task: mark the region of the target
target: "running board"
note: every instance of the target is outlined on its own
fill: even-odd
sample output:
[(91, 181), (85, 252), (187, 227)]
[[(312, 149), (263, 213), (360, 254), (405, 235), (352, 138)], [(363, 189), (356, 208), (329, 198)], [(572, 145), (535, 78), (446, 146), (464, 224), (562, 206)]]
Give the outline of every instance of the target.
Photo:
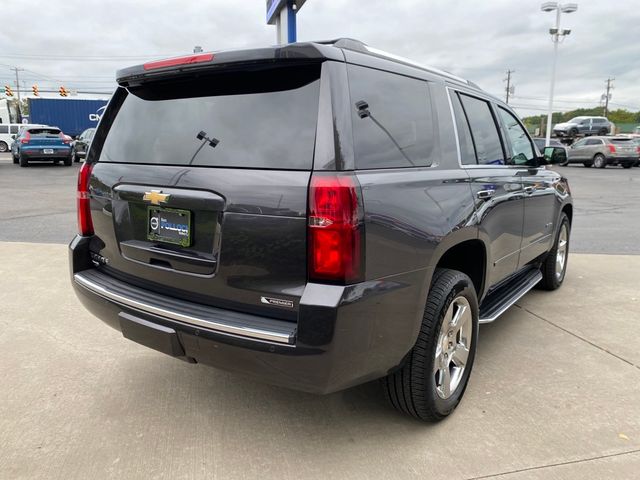
[(542, 279), (542, 274), (538, 268), (527, 271), (506, 285), (491, 293), (482, 303), (480, 307), (480, 317), (479, 324), (490, 323), (494, 321), (528, 292)]

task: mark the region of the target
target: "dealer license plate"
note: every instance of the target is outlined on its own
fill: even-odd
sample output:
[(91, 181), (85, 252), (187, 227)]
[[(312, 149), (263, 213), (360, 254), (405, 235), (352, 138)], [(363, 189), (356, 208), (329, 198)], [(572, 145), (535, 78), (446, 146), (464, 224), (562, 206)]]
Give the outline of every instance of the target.
[(186, 210), (156, 207), (148, 207), (147, 238), (152, 241), (164, 242), (179, 245), (185, 247), (190, 246), (191, 242), (191, 212)]

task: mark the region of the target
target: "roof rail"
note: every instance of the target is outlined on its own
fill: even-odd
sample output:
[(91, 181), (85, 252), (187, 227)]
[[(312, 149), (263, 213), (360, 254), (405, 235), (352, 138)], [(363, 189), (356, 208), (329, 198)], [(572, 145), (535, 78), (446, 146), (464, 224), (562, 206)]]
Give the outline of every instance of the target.
[(338, 48), (345, 48), (350, 50), (354, 50), (363, 52), (367, 52), (367, 45), (363, 42), (356, 39), (348, 38), (337, 38), (337, 39), (317, 41), (311, 43), (315, 43), (334, 46)]
[(335, 39), (311, 42), (314, 43), (328, 45), (382, 57), (396, 62), (405, 64), (425, 70), (474, 87), (479, 88), (476, 84), (456, 75), (437, 68), (420, 64), (410, 59), (399, 56), (368, 46), (363, 42), (359, 40), (350, 38), (339, 38)]

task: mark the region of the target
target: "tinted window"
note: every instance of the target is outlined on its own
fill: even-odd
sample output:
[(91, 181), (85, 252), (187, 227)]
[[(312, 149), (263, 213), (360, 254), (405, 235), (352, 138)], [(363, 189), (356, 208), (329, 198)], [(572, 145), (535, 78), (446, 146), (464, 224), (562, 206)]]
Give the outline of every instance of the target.
[(458, 95), (452, 92), (451, 97), (455, 118), (460, 149), (461, 161), (462, 164), (476, 164), (477, 162), (473, 141), (465, 113), (460, 102)]
[(613, 138), (615, 139), (610, 139), (610, 142), (616, 144), (629, 145), (632, 143), (632, 139), (630, 138)]
[(432, 116), (432, 108), (427, 82), (390, 73), (357, 66), (349, 66), (348, 69), (352, 106), (354, 148), (356, 159), (356, 167), (360, 169), (426, 166), (431, 164), (434, 151), (434, 128)]
[(17, 126), (11, 126), (10, 129), (10, 133), (12, 134), (14, 134), (18, 133), (19, 129), (19, 127)]
[(605, 119), (599, 118), (595, 118), (594, 120), (593, 118), (593, 123), (597, 123), (600, 124), (606, 123), (607, 120)]
[(308, 169), (312, 167), (319, 98), (320, 65), (310, 65), (302, 67), (271, 68), (260, 70), (220, 73), (147, 84), (141, 87), (131, 88), (129, 95), (120, 90), (116, 99), (122, 103), (109, 130), (99, 158), (100, 162), (115, 162), (257, 168)]
[(502, 108), (498, 108), (498, 111), (508, 135), (510, 146), (511, 144), (511, 160), (515, 165), (524, 164), (535, 157), (534, 150), (526, 132), (515, 117), (509, 112)]
[(603, 144), (602, 140), (592, 139), (587, 139), (585, 145), (601, 145)]
[(462, 94), (460, 94), (460, 98), (470, 125), (479, 164), (505, 164), (504, 156), (498, 131), (488, 102)]
[(585, 139), (581, 139), (573, 144), (572, 147), (580, 147), (586, 145), (586, 141)]
[(5, 134), (9, 133), (9, 127), (6, 125), (0, 125), (0, 134)]
[(31, 137), (35, 137), (48, 138), (60, 136), (61, 132), (59, 129), (47, 129), (42, 128), (38, 129), (27, 129)]

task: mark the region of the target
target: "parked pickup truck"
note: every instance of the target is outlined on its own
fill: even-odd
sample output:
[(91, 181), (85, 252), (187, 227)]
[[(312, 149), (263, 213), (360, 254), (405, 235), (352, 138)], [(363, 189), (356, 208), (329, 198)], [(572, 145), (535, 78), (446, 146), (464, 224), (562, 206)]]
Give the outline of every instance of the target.
[(555, 290), (565, 279), (573, 208), (567, 180), (545, 165), (566, 162), (564, 148), (547, 147), (541, 157), (521, 122), (508, 106), (462, 78), (375, 50), (358, 41), (343, 39), (329, 42), (301, 43), (251, 50), (196, 54), (119, 70), (118, 87), (103, 116), (78, 176), (78, 234), (70, 243), (70, 268), (74, 290), (87, 309), (131, 340), (190, 362), (199, 362), (242, 373), (267, 382), (308, 392), (329, 393), (380, 378), (394, 407), (423, 420), (438, 420), (451, 413), (462, 397), (476, 356), (479, 323), (492, 322), (533, 287)]

